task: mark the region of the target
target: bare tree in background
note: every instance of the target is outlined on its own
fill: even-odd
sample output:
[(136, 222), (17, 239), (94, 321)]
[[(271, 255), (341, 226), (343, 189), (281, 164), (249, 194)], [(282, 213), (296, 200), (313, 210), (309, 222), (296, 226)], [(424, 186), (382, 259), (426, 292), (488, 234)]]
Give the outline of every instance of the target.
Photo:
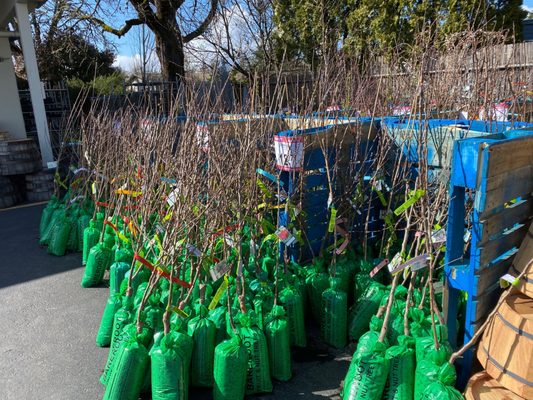
[(82, 21), (89, 21), (97, 25), (105, 32), (121, 37), (131, 30), (133, 26), (145, 25), (154, 33), (156, 50), (161, 66), (162, 80), (173, 82), (182, 82), (185, 74), (185, 64), (184, 45), (199, 37), (207, 30), (215, 16), (220, 0), (196, 0), (192, 1), (180, 0), (128, 0), (127, 4), (132, 6), (134, 10), (128, 10), (135, 15), (126, 20), (120, 28), (113, 27), (110, 22), (115, 19), (109, 9), (117, 2), (110, 1), (86, 0), (94, 5), (92, 12), (80, 13), (78, 18)]

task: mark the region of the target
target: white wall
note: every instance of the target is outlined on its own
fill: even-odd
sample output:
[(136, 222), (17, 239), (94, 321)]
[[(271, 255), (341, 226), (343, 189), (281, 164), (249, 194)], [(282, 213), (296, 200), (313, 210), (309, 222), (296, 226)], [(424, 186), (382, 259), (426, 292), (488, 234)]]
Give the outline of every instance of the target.
[(0, 57), (3, 61), (0, 64), (0, 131), (6, 131), (14, 138), (26, 138), (26, 133), (19, 97), (15, 74), (11, 57), (11, 52), (9, 44), (9, 39), (4, 37), (0, 37)]

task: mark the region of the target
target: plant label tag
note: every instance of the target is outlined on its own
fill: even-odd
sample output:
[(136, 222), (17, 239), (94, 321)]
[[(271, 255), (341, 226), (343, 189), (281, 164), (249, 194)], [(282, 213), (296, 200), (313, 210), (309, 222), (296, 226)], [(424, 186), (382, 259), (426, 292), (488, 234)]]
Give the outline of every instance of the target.
[(434, 293), (437, 294), (443, 293), (444, 289), (444, 285), (442, 281), (441, 283), (440, 281), (433, 284)]
[(202, 256), (202, 252), (195, 246), (191, 244), (187, 244), (186, 247), (187, 250), (191, 253), (197, 257), (201, 257)]
[(463, 238), (464, 242), (467, 243), (470, 241), (471, 236), (471, 232), (470, 230), (466, 230), (466, 231)]
[(388, 269), (390, 273), (398, 266), (401, 264), (402, 259), (400, 253), (396, 253), (388, 265)]
[(411, 259), (404, 263), (399, 265), (391, 270), (389, 266), (389, 272), (393, 275), (403, 270), (408, 267), (411, 267), (412, 271), (417, 271), (415, 270), (421, 269), (427, 265), (427, 261), (429, 257), (429, 255), (425, 253), (425, 254), (420, 255)]
[(278, 228), (275, 232), (275, 234), (279, 239), (281, 241), (286, 245), (289, 246), (294, 243), (296, 239), (290, 232), (287, 228), (282, 226)]
[(383, 209), (382, 208), (379, 212), (379, 219), (383, 220), (385, 219), (386, 213), (387, 211)]
[(384, 259), (376, 266), (370, 271), (369, 276), (372, 278), (386, 265), (390, 262), (389, 261), (388, 259)]
[(231, 236), (226, 233), (225, 235), (224, 233), (224, 238), (227, 245), (231, 247), (235, 247), (235, 242)]
[(499, 281), (500, 285), (500, 287), (505, 289), (512, 285), (513, 286), (517, 285), (519, 281), (519, 280), (510, 274), (507, 273), (501, 277)]
[(213, 281), (216, 281), (225, 275), (228, 274), (231, 269), (231, 265), (229, 264), (228, 264), (226, 260), (222, 260), (216, 264), (209, 270), (211, 277)]
[(175, 203), (177, 199), (178, 193), (178, 189), (174, 189), (168, 196), (167, 198), (167, 202), (170, 207), (172, 207)]
[(431, 240), (433, 244), (445, 243), (446, 241), (446, 230), (443, 228), (433, 232), (431, 236)]
[(156, 231), (160, 234), (164, 234), (165, 233), (165, 229), (163, 227), (160, 223), (157, 223), (155, 226)]

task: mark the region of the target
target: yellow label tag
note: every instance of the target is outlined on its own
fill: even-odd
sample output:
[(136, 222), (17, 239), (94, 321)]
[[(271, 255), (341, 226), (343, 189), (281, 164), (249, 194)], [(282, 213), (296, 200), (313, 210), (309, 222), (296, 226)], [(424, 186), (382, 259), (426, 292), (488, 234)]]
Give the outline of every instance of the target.
[(169, 220), (171, 217), (172, 219), (172, 213), (173, 215), (172, 211), (169, 211), (165, 216), (162, 221), (165, 222)]
[(91, 186), (93, 196), (94, 195), (98, 194), (97, 193), (96, 187), (96, 183), (94, 181)]
[(128, 195), (132, 196), (133, 197), (137, 197), (143, 194), (142, 193), (141, 191), (134, 191), (123, 189), (119, 189), (115, 191), (117, 194)]
[(121, 232), (118, 232), (118, 236), (120, 240), (121, 240), (125, 243), (127, 244), (131, 241)]
[(209, 311), (215, 309), (219, 302), (221, 297), (227, 289), (229, 284), (228, 278), (227, 275), (224, 275), (224, 279), (221, 285), (215, 294), (213, 298), (208, 307)]
[(173, 311), (184, 318), (188, 318), (189, 316), (190, 315), (180, 309), (176, 306), (174, 306), (173, 308), (172, 306), (172, 311)]

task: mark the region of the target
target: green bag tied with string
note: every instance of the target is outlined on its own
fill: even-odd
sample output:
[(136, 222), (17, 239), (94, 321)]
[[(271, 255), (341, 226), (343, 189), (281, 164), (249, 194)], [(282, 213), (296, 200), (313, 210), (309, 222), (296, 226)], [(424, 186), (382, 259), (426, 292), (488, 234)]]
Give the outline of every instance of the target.
[(98, 244), (100, 236), (99, 230), (95, 227), (96, 223), (92, 218), (89, 222), (89, 226), (84, 229), (83, 234), (82, 262), (82, 265), (86, 265), (91, 249)]
[(347, 342), (347, 293), (341, 290), (341, 279), (337, 278), (331, 278), (330, 283), (331, 287), (323, 292), (322, 297), (322, 306), (321, 331), (321, 335), (325, 343), (337, 348), (342, 348), (346, 346)]
[(103, 400), (138, 400), (145, 377), (149, 363), (149, 357), (147, 349), (138, 336), (134, 336), (122, 345), (122, 349), (116, 357), (113, 363), (113, 369), (104, 395)]
[(115, 294), (110, 296), (107, 301), (103, 312), (99, 329), (96, 336), (96, 342), (97, 346), (102, 347), (106, 347), (110, 345), (112, 337), (113, 331), (114, 318), (116, 313), (121, 307), (122, 299), (120, 294)]
[(48, 244), (48, 253), (54, 255), (58, 256), (62, 256), (65, 254), (71, 229), (71, 223), (69, 217), (63, 217), (57, 219), (54, 225), (51, 230), (50, 237)]
[(154, 348), (150, 351), (151, 367), (151, 378), (152, 400), (188, 400), (189, 378), (189, 372), (190, 364), (193, 348), (193, 340), (186, 334), (174, 331), (170, 331), (168, 334), (162, 337), (158, 345), (154, 344)]
[(109, 237), (105, 238), (103, 243), (99, 243), (91, 249), (84, 272), (81, 283), (81, 286), (85, 288), (98, 285), (102, 280), (106, 270), (111, 264), (113, 255), (111, 249), (112, 245), (112, 238)]
[(247, 371), (246, 388), (246, 394), (268, 393), (273, 390), (270, 374), (269, 358), (267, 345), (265, 336), (261, 330), (254, 324), (253, 317), (248, 314), (241, 314), (238, 319), (239, 323), (238, 332), (249, 354)]
[(210, 387), (213, 385), (213, 375), (214, 357), (216, 330), (214, 323), (208, 317), (208, 309), (203, 305), (198, 305), (196, 309), (196, 317), (192, 318), (188, 323), (188, 334), (193, 338), (194, 344), (192, 358), (191, 373), (192, 377), (191, 381), (193, 386)]
[(291, 377), (291, 364), (290, 337), (288, 325), (283, 307), (277, 305), (272, 308), (271, 312), (267, 315), (265, 323), (265, 335), (267, 342), (271, 377), (280, 381), (288, 381)]
[(343, 393), (343, 400), (374, 400), (381, 399), (389, 372), (390, 362), (385, 356), (386, 346), (382, 343), (377, 342), (372, 352), (363, 355), (359, 357), (351, 364), (345, 379)]
[(307, 345), (303, 304), (303, 299), (301, 294), (295, 289), (288, 286), (281, 291), (279, 298), (286, 312), (290, 338), (290, 342), (291, 346), (302, 347), (306, 347)]
[(385, 288), (383, 285), (373, 282), (367, 289), (361, 299), (350, 311), (349, 315), (348, 330), (349, 336), (352, 340), (357, 341), (363, 333), (367, 331), (371, 318), (378, 310), (382, 299), (386, 293)]
[(240, 400), (244, 399), (246, 386), (246, 381), (249, 355), (245, 345), (237, 335), (230, 339), (222, 342), (215, 348), (214, 373), (214, 381), (213, 396), (214, 400)]
[(414, 339), (410, 337), (401, 335), (398, 339), (399, 344), (391, 347), (386, 351), (386, 356), (390, 361), (390, 367), (388, 379), (383, 398), (386, 400), (412, 400), (414, 395), (415, 365)]

